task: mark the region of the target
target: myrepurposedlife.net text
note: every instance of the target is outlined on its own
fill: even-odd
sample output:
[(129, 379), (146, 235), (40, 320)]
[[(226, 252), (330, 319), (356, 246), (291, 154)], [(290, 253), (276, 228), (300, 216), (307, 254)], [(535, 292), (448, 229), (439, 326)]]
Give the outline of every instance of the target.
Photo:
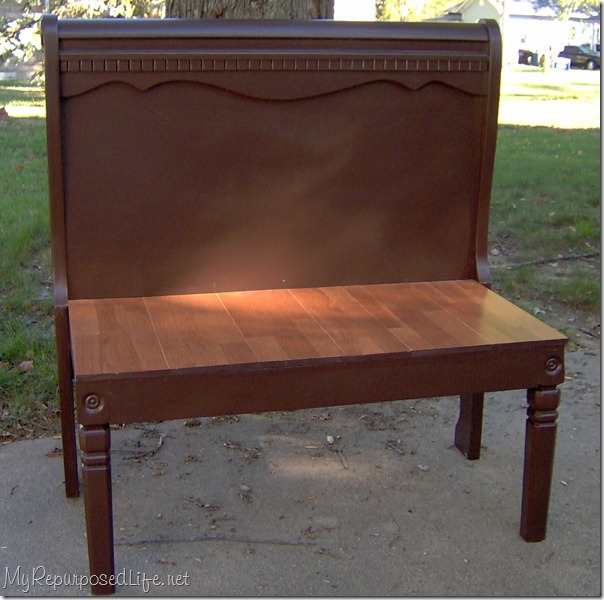
[(51, 588), (55, 591), (62, 588), (76, 587), (82, 590), (91, 585), (103, 585), (110, 584), (119, 587), (141, 587), (144, 593), (149, 592), (152, 587), (181, 587), (190, 585), (189, 579), (190, 575), (186, 572), (178, 575), (168, 574), (165, 578), (157, 574), (152, 575), (145, 572), (124, 569), (113, 575), (100, 575), (62, 574), (51, 573), (44, 566), (40, 565), (29, 569), (23, 569), (20, 565), (13, 569), (5, 566), (3, 589), (7, 590), (9, 586), (17, 586), (24, 593), (34, 592), (43, 588)]

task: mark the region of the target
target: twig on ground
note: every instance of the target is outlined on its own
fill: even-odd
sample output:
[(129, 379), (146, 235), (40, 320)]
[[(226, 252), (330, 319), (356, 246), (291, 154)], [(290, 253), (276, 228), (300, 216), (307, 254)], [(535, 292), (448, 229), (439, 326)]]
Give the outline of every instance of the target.
[(346, 459), (342, 451), (343, 450), (337, 449), (335, 450), (339, 457), (341, 462), (344, 469), (348, 469), (348, 467)]
[(398, 447), (395, 442), (389, 440), (386, 444), (386, 448), (389, 449), (393, 450), (400, 454), (400, 455), (404, 455), (405, 451), (401, 448)]
[(213, 503), (204, 503), (198, 500), (191, 496), (183, 496), (183, 500), (184, 499), (202, 508), (209, 510), (213, 512), (219, 510), (220, 510), (221, 506), (217, 504)]
[(124, 456), (124, 460), (139, 460), (142, 458), (146, 458), (150, 457), (154, 455), (159, 451), (163, 444), (163, 440), (166, 434), (158, 433), (159, 437), (158, 442), (156, 447), (150, 450), (146, 451), (135, 451), (130, 455)]
[(512, 262), (507, 264), (491, 265), (493, 269), (502, 268), (510, 269), (520, 267), (553, 263), (566, 261), (586, 259), (596, 258), (600, 256), (600, 252), (594, 252), (588, 253), (566, 255), (549, 258), (540, 258), (528, 261), (518, 262)]

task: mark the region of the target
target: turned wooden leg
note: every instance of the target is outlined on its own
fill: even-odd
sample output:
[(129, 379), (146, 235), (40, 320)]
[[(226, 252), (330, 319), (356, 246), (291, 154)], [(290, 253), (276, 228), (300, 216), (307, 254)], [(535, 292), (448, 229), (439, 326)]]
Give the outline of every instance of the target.
[(82, 474), (91, 583), (92, 594), (110, 594), (116, 590), (113, 584), (114, 572), (114, 556), (110, 454), (110, 433), (109, 424), (99, 426), (85, 426), (81, 428), (79, 437), (82, 454)]
[(73, 377), (69, 341), (69, 328), (66, 308), (57, 308), (55, 314), (55, 329), (57, 354), (59, 394), (60, 400), (61, 428), (66, 497), (79, 497), (78, 467), (75, 428), (74, 403), (72, 381)]
[(455, 446), (470, 460), (479, 460), (480, 454), (483, 414), (484, 396), (483, 392), (476, 394), (460, 395), (460, 415), (455, 430)]
[(521, 523), (520, 534), (528, 542), (538, 542), (545, 539), (547, 525), (557, 426), (556, 420), (558, 415), (557, 409), (560, 401), (560, 391), (555, 388), (528, 389), (528, 401), (529, 407), (527, 413), (523, 489)]

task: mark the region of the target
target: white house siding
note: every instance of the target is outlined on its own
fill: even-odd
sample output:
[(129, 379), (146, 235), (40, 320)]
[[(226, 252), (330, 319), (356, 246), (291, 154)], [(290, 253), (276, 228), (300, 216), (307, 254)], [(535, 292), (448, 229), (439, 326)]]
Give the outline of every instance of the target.
[(593, 46), (599, 42), (599, 23), (588, 19), (587, 15), (573, 14), (570, 18), (565, 20), (558, 18), (552, 9), (544, 8), (535, 11), (534, 5), (528, 0), (507, 0), (504, 24), (506, 43), (506, 59), (511, 62), (518, 59), (517, 52), (520, 48), (536, 52), (541, 56), (549, 53), (555, 56), (565, 45), (572, 44), (576, 45), (585, 44)]
[(477, 22), (481, 19), (494, 19), (498, 21), (500, 20), (500, 11), (488, 0), (476, 0), (468, 4), (466, 9), (463, 13), (463, 22)]
[(522, 16), (510, 16), (506, 23), (506, 61), (515, 62), (518, 58), (518, 50), (523, 49), (538, 53), (540, 57), (548, 52), (557, 55), (568, 42), (569, 38), (569, 27), (567, 22), (559, 20)]

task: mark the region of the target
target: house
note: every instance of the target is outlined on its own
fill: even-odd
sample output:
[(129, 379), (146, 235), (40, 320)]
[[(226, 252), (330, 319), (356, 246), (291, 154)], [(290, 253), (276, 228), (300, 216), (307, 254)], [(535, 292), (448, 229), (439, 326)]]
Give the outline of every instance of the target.
[(600, 40), (600, 20), (599, 11), (591, 11), (587, 8), (580, 11), (573, 12), (563, 19), (557, 10), (551, 6), (535, 7), (535, 3), (530, 0), (507, 0), (504, 18), (504, 26), (507, 50), (525, 49), (540, 55), (551, 55), (556, 56), (567, 44), (580, 45), (587, 45), (594, 49), (599, 48)]
[(502, 13), (501, 2), (494, 0), (466, 0), (451, 7), (442, 15), (428, 20), (435, 21), (462, 22), (476, 22), (483, 18), (496, 19), (500, 24)]
[(466, 0), (449, 8), (445, 13), (433, 20), (460, 22), (475, 22), (484, 18), (493, 18), (498, 21), (502, 30), (504, 51), (504, 62), (517, 63), (521, 49), (541, 56), (548, 54), (556, 56), (566, 44), (578, 45), (586, 44), (595, 49), (600, 48), (600, 18), (599, 11), (587, 8), (573, 12), (562, 19), (555, 2), (538, 2), (534, 0)]

